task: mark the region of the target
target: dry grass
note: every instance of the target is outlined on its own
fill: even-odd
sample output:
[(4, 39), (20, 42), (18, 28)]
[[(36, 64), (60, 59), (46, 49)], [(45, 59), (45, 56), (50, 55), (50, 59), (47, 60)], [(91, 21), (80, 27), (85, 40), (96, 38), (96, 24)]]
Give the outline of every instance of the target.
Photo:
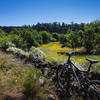
[[(30, 64), (30, 65), (25, 64), (21, 61), (17, 59), (13, 56), (12, 55), (8, 55), (4, 53), (1, 50), (0, 52), (0, 100), (1, 100), (1, 98), (11, 92), (16, 91), (20, 91), (24, 92), (30, 96), (29, 99), (32, 95), (32, 98), (36, 98), (34, 99), (38, 100), (38, 98), (41, 98), (41, 100), (46, 100), (46, 98), (47, 98), (49, 94), (47, 93), (46, 92), (49, 87), (49, 84), (47, 80), (45, 79), (46, 82), (45, 85), (41, 86), (41, 82), (39, 80), (43, 77), (39, 70), (34, 67)], [(33, 91), (34, 93), (31, 92)], [(29, 92), (30, 90), (30, 94)], [(34, 94), (36, 95), (33, 95)]]
[(22, 67), (24, 67), (24, 64), (18, 61), (16, 61), (18, 60), (13, 57), (15, 56), (7, 55), (4, 53), (0, 51), (0, 95), (2, 95), (6, 93), (6, 94), (14, 90), (14, 91), (17, 90), (19, 91), (23, 82), (24, 78), (23, 80), (24, 76), (23, 78), (24, 73), (26, 70), (27, 69)]

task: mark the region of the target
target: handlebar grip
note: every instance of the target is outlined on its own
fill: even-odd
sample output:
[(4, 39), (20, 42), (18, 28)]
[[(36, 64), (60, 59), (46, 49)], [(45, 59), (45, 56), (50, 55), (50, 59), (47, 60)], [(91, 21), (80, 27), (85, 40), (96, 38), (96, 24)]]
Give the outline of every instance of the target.
[(70, 56), (70, 55), (74, 54), (70, 51), (66, 53), (66, 54)]

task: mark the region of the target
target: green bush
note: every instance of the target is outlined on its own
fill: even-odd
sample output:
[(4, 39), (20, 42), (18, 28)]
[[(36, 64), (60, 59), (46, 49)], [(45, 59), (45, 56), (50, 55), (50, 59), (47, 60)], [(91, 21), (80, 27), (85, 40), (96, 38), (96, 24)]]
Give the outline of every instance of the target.
[(9, 38), (9, 42), (10, 41), (16, 45), (16, 47), (22, 48), (24, 45), (25, 44), (22, 37), (13, 33), (12, 35), (12, 33), (7, 36)]
[(41, 31), (39, 34), (43, 37), (42, 38), (44, 44), (50, 42), (51, 38), (51, 34), (49, 32), (45, 31)]
[(11, 43), (13, 42), (5, 41), (0, 41), (0, 48), (5, 51), (7, 50), (5, 49), (8, 49), (10, 47), (15, 47), (15, 44)]
[(27, 48), (30, 48), (32, 46), (40, 46), (38, 45), (42, 44), (42, 39), (41, 35), (39, 35), (38, 31), (31, 29), (33, 28), (27, 27), (28, 28), (23, 28), (17, 29), (12, 31), (11, 34), (16, 34), (18, 36), (17, 39), (22, 39), (23, 43), (20, 44), (26, 43), (23, 45), (26, 45)]
[[(9, 32), (9, 35), (7, 35), (0, 37), (0, 45), (1, 49), (7, 50), (6, 49), (13, 46), (14, 46), (18, 47), (22, 47), (24, 43), (23, 44), (23, 39), (19, 36), (15, 34), (10, 34)], [(12, 46), (11, 46), (11, 45), (12, 45)]]
[(6, 34), (1, 28), (0, 30), (0, 37), (2, 37), (6, 36)]
[(66, 44), (67, 40), (65, 36), (65, 34), (59, 34), (59, 40), (61, 44)]
[(42, 87), (41, 86), (40, 80), (42, 75), (40, 73), (37, 69), (33, 68), (29, 68), (25, 74), (24, 76), (24, 80), (22, 90), (24, 93), (28, 98), (29, 99), (34, 100), (32, 99), (37, 100), (46, 100), (47, 98), (45, 91), (46, 90)]
[(51, 37), (51, 42), (56, 42), (57, 40), (56, 39)]
[(58, 41), (60, 36), (59, 35), (58, 33), (52, 33), (52, 37), (56, 39)]

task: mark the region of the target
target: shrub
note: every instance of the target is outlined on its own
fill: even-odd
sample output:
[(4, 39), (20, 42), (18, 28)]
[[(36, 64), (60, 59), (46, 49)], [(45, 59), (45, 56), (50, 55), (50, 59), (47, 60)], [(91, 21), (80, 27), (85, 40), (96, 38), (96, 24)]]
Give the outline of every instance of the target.
[(39, 71), (37, 69), (33, 68), (29, 68), (25, 74), (24, 76), (24, 80), (22, 88), (22, 90), (24, 93), (28, 98), (28, 99), (41, 100), (46, 100), (46, 94), (45, 96), (46, 92), (45, 94), (44, 91), (45, 93), (44, 88), (41, 87), (40, 78), (41, 80), (41, 75)]
[(59, 38), (59, 34), (57, 33), (52, 33), (52, 37), (56, 39), (58, 42)]
[[(16, 29), (9, 33), (12, 35), (15, 35), (16, 36), (14, 42), (14, 43), (19, 46), (16, 47), (22, 47), (20, 46), (25, 47), (23, 46), (25, 45), (28, 49), (29, 48), (33, 45), (36, 46), (40, 46), (38, 45), (42, 44), (42, 37), (43, 36), (39, 35), (38, 31), (31, 29), (33, 28), (28, 27), (26, 28), (24, 28)], [(24, 43), (24, 45), (22, 44)]]
[(12, 42), (8, 42), (5, 44), (9, 47), (7, 48), (11, 47), (15, 47), (15, 44), (11, 43)]
[(16, 45), (11, 42), (7, 41), (3, 41), (1, 42), (0, 43), (0, 48), (4, 50), (4, 51), (10, 47), (16, 47), (14, 46)]
[(51, 36), (51, 34), (49, 32), (45, 31), (41, 31), (40, 34), (42, 37), (43, 42), (44, 44), (50, 42)]
[(58, 64), (58, 62), (56, 58), (52, 57), (51, 63), (54, 64)]
[(0, 31), (0, 37), (4, 37), (6, 34), (1, 28)]
[(32, 60), (36, 60), (37, 59), (43, 61), (45, 60), (45, 54), (38, 48), (36, 48), (32, 46), (29, 52), (29, 59)]
[(51, 38), (51, 42), (56, 42), (57, 40), (55, 38)]
[[(2, 37), (0, 36), (0, 47), (1, 47), (1, 49), (6, 50), (7, 48), (12, 47), (14, 46), (15, 47), (15, 45), (18, 47), (22, 47), (23, 46), (23, 39), (19, 36), (15, 34), (9, 33), (9, 35), (3, 35)], [(16, 44), (14, 45), (14, 44)]]
[(8, 33), (10, 34), (6, 37), (9, 38), (9, 42), (10, 41), (16, 45), (16, 47), (23, 47), (24, 43), (25, 44), (22, 37), (13, 33)]
[(61, 44), (65, 44), (67, 41), (67, 40), (64, 34), (59, 34), (59, 40)]
[(28, 52), (26, 52), (21, 49), (14, 47), (10, 47), (5, 51), (10, 52), (21, 57), (21, 58), (25, 58), (23, 57), (27, 58), (29, 57), (29, 56)]

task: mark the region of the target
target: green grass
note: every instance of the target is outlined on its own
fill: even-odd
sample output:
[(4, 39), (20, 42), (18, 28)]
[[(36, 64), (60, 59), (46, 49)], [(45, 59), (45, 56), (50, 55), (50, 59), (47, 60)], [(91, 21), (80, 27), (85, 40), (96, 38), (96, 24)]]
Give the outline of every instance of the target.
[[(76, 56), (72, 56), (72, 60), (78, 64), (79, 65), (85, 68), (86, 70), (88, 68), (89, 62), (85, 59), (87, 58), (95, 60), (99, 60), (100, 62), (100, 55), (74, 55)], [(100, 63), (96, 63), (98, 64), (93, 64), (92, 66), (92, 70), (100, 70)]]
[[(78, 48), (74, 49), (65, 47), (66, 48), (61, 48), (61, 45), (57, 42), (52, 42), (54, 43), (50, 43), (45, 45), (41, 45), (39, 48), (44, 52), (46, 56), (46, 60), (52, 63), (59, 64), (65, 62), (68, 58), (68, 56), (66, 55), (61, 55), (57, 54), (57, 52), (64, 51), (64, 52), (73, 51), (79, 51), (83, 49), (84, 48)], [(88, 68), (84, 66), (89, 64), (86, 63), (89, 61), (86, 61), (86, 58), (94, 59), (95, 60), (99, 60), (100, 62), (100, 55), (73, 55), (71, 58), (72, 61), (76, 63), (77, 63), (78, 66), (83, 66), (79, 68), (85, 67), (83, 68), (87, 69)], [(96, 64), (95, 63), (92, 69), (95, 70), (99, 70), (100, 68), (100, 63)]]

